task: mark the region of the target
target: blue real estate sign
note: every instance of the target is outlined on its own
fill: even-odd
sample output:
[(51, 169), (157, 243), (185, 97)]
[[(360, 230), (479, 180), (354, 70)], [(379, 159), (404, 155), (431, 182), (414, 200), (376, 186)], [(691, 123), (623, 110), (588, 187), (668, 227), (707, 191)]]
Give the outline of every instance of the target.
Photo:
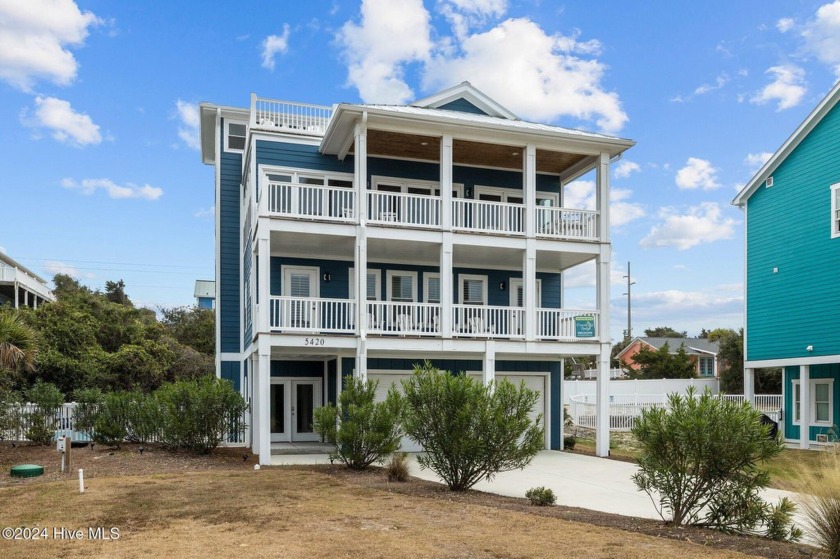
[(595, 320), (593, 316), (574, 316), (575, 326), (575, 336), (579, 338), (588, 338), (595, 337)]

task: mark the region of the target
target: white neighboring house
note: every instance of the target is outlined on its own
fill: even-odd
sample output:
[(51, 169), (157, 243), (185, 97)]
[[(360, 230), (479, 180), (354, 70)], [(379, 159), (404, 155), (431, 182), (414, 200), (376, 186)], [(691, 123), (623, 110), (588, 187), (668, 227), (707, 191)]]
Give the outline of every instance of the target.
[[(312, 430), (313, 411), (328, 402), (335, 402), (346, 375), (379, 381), (379, 394), (411, 375), (413, 365), (427, 359), (443, 370), (466, 373), (487, 383), (501, 379), (524, 383), (541, 394), (533, 413), (542, 415), (547, 448), (562, 448), (562, 362), (565, 357), (596, 356), (599, 365), (597, 455), (608, 456), (609, 283), (611, 252), (609, 225), (609, 178), (611, 161), (634, 144), (631, 140), (524, 121), (466, 82), (408, 105), (339, 104), (330, 107), (252, 97), (249, 108), (236, 108), (204, 103), (200, 105), (202, 159), (215, 169), (216, 214), (217, 370), (244, 394), (250, 406), (245, 443), (268, 465), (273, 451), (319, 438)], [(596, 263), (597, 288), (590, 304), (583, 308), (568, 308), (563, 283), (565, 271), (586, 262)], [(594, 170), (596, 209), (567, 207), (566, 185)]]
[(39, 276), (4, 253), (0, 252), (0, 305), (8, 304), (16, 308), (24, 306), (36, 308), (45, 302), (51, 302), (56, 299), (47, 285), (47, 281)]
[(196, 280), (195, 285), (194, 295), (196, 299), (196, 304), (199, 308), (206, 309), (215, 309), (216, 307), (215, 301), (216, 291), (215, 281), (211, 280)]

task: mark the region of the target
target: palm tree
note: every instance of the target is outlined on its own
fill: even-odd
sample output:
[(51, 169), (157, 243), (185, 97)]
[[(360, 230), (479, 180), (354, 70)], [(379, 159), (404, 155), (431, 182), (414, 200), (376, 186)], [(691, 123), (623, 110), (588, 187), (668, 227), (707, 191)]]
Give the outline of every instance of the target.
[(21, 320), (21, 316), (16, 312), (0, 312), (0, 369), (8, 369), (15, 371), (22, 368), (30, 371), (34, 369), (34, 362), (36, 353), (37, 337), (35, 331)]

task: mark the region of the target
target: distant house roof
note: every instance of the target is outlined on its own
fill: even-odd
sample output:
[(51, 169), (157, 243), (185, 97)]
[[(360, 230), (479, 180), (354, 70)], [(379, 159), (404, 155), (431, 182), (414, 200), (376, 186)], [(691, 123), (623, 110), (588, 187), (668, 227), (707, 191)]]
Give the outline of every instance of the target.
[(747, 201), (758, 188), (763, 185), (776, 169), (808, 135), (819, 123), (840, 101), (840, 80), (785, 142), (770, 158), (738, 194), (733, 201), (733, 205), (744, 206)]
[(211, 280), (196, 280), (195, 284), (195, 288), (194, 297), (204, 297), (215, 298), (215, 281)]
[(690, 355), (717, 355), (719, 348), (719, 342), (715, 341), (710, 341), (705, 338), (678, 338), (656, 337), (637, 337), (623, 350), (617, 356), (618, 360), (638, 340), (653, 348), (653, 350), (658, 350), (667, 343), (671, 352), (676, 353), (679, 349), (681, 345), (684, 345), (686, 353)]
[(28, 275), (40, 282), (46, 285), (47, 281), (27, 268), (6, 254), (0, 251), (0, 265), (5, 265), (10, 267), (15, 268)]

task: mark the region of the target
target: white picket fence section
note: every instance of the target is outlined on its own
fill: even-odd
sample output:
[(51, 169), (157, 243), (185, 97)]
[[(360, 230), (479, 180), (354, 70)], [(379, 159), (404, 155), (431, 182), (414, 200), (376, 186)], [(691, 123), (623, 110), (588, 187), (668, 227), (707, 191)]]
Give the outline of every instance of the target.
[[(642, 411), (657, 407), (667, 407), (668, 399), (668, 394), (619, 394), (610, 396), (609, 409), (609, 423), (611, 431), (628, 431), (632, 429), (637, 418), (641, 416)], [(597, 403), (595, 394), (579, 394), (570, 397), (569, 412), (574, 424), (581, 427), (596, 428)], [(782, 395), (756, 395), (754, 406), (757, 410), (778, 422), (782, 401)], [(718, 397), (729, 401), (744, 402), (744, 395), (717, 395)]]

